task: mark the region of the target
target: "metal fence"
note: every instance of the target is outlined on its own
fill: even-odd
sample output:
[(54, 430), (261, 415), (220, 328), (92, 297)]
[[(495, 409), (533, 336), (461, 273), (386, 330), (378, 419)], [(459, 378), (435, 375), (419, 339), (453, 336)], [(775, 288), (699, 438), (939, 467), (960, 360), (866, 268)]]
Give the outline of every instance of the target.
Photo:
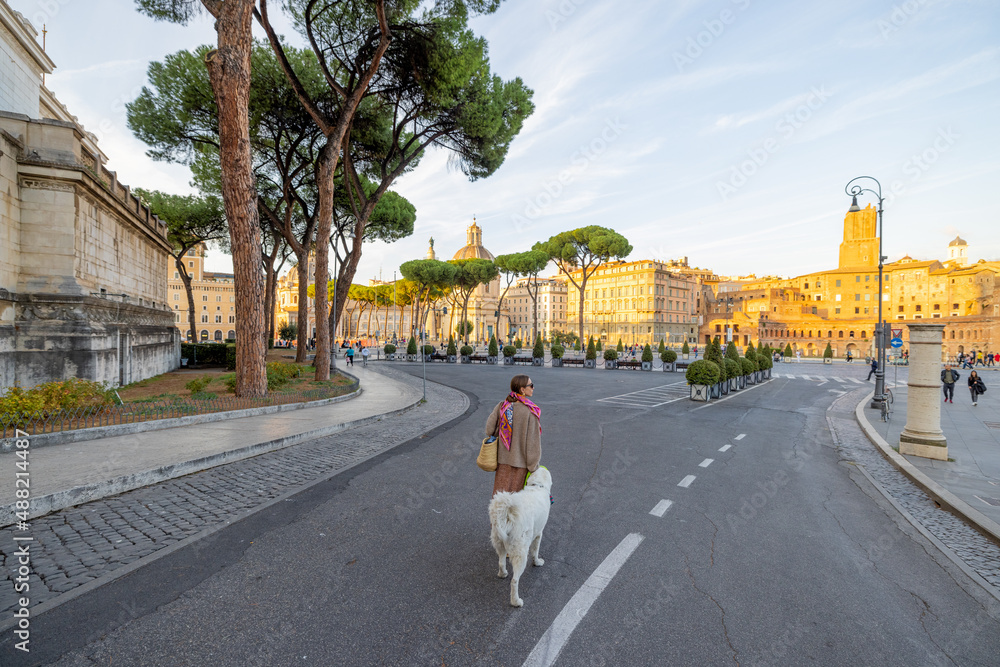
[(0, 414), (0, 438), (15, 437), (17, 430), (32, 435), (173, 418), (277, 405), (306, 402), (339, 396), (355, 390), (358, 385), (356, 380), (349, 384), (332, 389), (328, 387), (292, 392), (276, 392), (261, 398), (248, 398), (232, 396), (224, 396), (200, 400), (192, 397), (179, 397), (146, 401), (139, 401), (109, 406), (105, 405), (27, 414)]

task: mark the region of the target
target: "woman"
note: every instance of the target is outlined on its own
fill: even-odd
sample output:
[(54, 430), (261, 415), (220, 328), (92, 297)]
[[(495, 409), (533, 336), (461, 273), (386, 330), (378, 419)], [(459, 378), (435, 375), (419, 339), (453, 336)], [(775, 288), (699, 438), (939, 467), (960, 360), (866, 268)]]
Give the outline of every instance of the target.
[(977, 371), (972, 370), (968, 379), (968, 385), (970, 390), (972, 401), (972, 405), (976, 407), (979, 394), (985, 393), (985, 386), (981, 378), (978, 376)]
[(486, 424), (485, 431), (487, 436), (498, 435), (498, 461), (493, 490), (494, 496), (498, 491), (516, 492), (522, 490), (528, 471), (534, 472), (539, 465), (541, 449), (540, 442), (540, 408), (531, 401), (534, 386), (529, 376), (521, 374), (513, 377), (510, 384), (511, 393), (494, 408)]

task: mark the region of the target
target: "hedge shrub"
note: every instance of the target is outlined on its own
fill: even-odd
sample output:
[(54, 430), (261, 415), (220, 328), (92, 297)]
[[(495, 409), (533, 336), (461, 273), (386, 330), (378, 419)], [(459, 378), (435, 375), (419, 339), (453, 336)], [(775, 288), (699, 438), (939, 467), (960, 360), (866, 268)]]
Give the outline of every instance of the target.
[(641, 360), (643, 362), (653, 362), (653, 354), (650, 345), (646, 344), (643, 350)]
[(386, 344), (383, 349), (385, 354), (389, 355), (390, 354), (395, 354), (396, 350), (397, 349), (395, 345), (391, 344)]
[(686, 370), (685, 377), (689, 385), (711, 385), (715, 384), (719, 381), (720, 373), (720, 367), (713, 362), (701, 359), (691, 363)]
[(728, 378), (736, 378), (743, 374), (741, 362), (727, 357), (725, 360), (724, 359)]
[(514, 357), (518, 349), (511, 345), (503, 346), (502, 352), (504, 357)]
[(449, 336), (449, 340), (447, 348), (447, 355), (452, 356), (456, 356), (458, 353), (456, 344), (453, 336)]
[(536, 340), (532, 353), (533, 358), (544, 358), (544, 349), (542, 340), (539, 336)]
[(604, 351), (603, 357), (605, 360), (609, 360), (613, 361), (618, 359), (619, 354), (617, 350), (608, 348), (610, 349)]
[(551, 354), (554, 359), (561, 359), (563, 356), (565, 351), (563, 346), (558, 344), (553, 344), (551, 348)]
[(755, 361), (748, 359), (744, 357), (740, 361), (741, 366), (743, 375), (748, 375), (752, 373), (757, 370), (757, 366)]
[[(460, 354), (463, 356), (469, 356), (473, 354), (474, 350), (473, 346), (467, 345), (463, 345), (460, 349)], [(451, 352), (448, 353), (451, 354)]]
[(493, 335), (490, 340), (488, 348), (488, 356), (494, 357), (498, 356), (498, 346), (495, 334)]
[(407, 349), (406, 353), (409, 355), (417, 355), (417, 343), (415, 337), (411, 336), (407, 344)]
[(660, 353), (660, 358), (663, 363), (674, 363), (677, 358), (677, 353), (672, 350), (666, 349)]
[(597, 356), (596, 349), (592, 336), (589, 340), (587, 345), (586, 356), (585, 358), (589, 360), (596, 360)]

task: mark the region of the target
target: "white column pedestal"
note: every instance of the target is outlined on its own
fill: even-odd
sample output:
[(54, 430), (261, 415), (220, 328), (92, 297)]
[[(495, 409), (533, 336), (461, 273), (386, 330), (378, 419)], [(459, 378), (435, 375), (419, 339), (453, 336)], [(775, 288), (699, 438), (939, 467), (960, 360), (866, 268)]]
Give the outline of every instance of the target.
[(941, 391), (940, 370), (941, 346), (944, 324), (909, 324), (909, 370), (906, 424), (900, 435), (899, 452), (903, 454), (946, 461), (948, 457), (947, 442), (940, 427)]

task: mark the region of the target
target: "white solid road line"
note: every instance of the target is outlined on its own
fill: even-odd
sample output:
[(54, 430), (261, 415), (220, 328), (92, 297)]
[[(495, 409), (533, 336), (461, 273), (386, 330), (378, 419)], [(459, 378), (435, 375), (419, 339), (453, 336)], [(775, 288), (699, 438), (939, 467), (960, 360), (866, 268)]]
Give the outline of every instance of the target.
[(648, 513), (657, 517), (662, 517), (672, 504), (672, 501), (670, 500), (663, 499)]
[(708, 458), (704, 459), (699, 465), (699, 467), (707, 468), (712, 463), (714, 462), (714, 459)]
[(678, 484), (679, 487), (688, 488), (694, 482), (697, 476), (692, 475), (688, 475), (682, 479)]
[(723, 452), (728, 451), (731, 447), (730, 443), (720, 448), (718, 451)]
[(590, 608), (618, 571), (644, 539), (641, 534), (631, 533), (625, 537), (595, 570), (563, 608), (532, 650), (523, 664), (526, 667), (547, 667), (553, 664), (578, 624), (588, 612)]
[(743, 439), (746, 435), (745, 433), (741, 433), (734, 438), (734, 440), (738, 441)]

